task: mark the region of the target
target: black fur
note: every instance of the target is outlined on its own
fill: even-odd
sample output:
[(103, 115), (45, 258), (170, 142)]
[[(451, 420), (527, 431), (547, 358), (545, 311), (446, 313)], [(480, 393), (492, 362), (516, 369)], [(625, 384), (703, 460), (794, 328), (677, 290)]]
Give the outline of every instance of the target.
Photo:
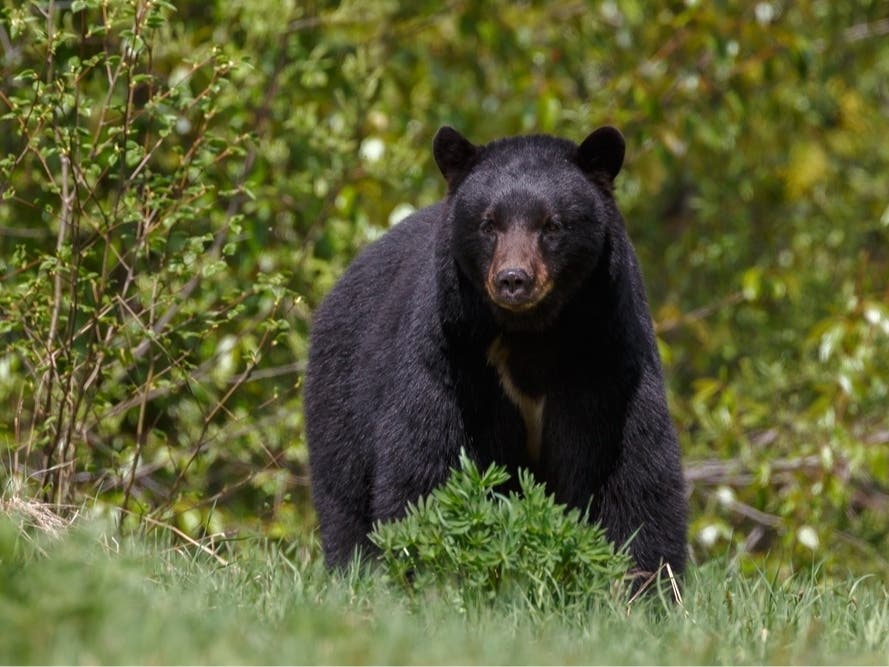
[[(677, 573), (684, 569), (686, 549), (686, 502), (678, 446), (666, 403), (659, 357), (637, 260), (611, 192), (611, 182), (623, 163), (624, 139), (612, 128), (599, 129), (581, 144), (545, 136), (511, 138), (475, 147), (453, 130), (444, 127), (434, 142), (435, 157), (450, 186), (447, 199), (402, 221), (359, 256), (315, 313), (305, 396), (305, 409), (313, 493), (326, 560), (333, 567), (347, 563), (356, 548), (372, 551), (367, 535), (374, 521), (399, 517), (407, 505), (445, 481), (462, 447), (483, 466), (494, 460), (512, 469), (530, 467), (562, 504), (590, 510), (591, 519), (600, 521), (613, 541), (621, 545), (638, 530), (630, 549), (641, 570), (653, 571), (664, 561)], [(537, 306), (521, 312), (498, 306), (486, 292), (485, 277), (499, 237), (510, 231), (530, 236), (553, 288)], [(508, 355), (507, 372), (518, 392), (545, 401), (539, 457), (530, 458), (522, 414), (508, 395), (489, 355), (496, 339)]]

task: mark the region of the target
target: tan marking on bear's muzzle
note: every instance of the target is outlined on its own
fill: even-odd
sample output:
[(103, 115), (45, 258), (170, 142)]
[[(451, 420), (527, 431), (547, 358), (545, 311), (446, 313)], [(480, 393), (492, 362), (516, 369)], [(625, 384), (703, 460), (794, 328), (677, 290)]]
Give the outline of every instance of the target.
[[(522, 229), (513, 229), (499, 236), (486, 277), (485, 285), (489, 298), (499, 307), (516, 312), (528, 311), (532, 309), (549, 294), (553, 286), (546, 264), (540, 255), (537, 235)], [(522, 271), (527, 275), (530, 283), (526, 292), (517, 297), (505, 297), (501, 292), (498, 279), (502, 272), (511, 270)]]

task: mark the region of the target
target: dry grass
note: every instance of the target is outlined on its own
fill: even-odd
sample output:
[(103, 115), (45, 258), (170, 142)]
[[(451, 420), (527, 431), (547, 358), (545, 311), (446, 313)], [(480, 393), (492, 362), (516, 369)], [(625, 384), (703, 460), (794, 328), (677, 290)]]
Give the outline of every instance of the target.
[[(60, 509), (66, 510), (65, 516), (60, 515), (58, 504), (42, 502), (32, 499), (23, 499), (17, 496), (0, 499), (0, 517), (8, 517), (18, 528), (21, 536), (31, 542), (43, 552), (34, 536), (54, 538), (62, 537), (68, 529), (74, 526), (81, 514), (81, 508), (74, 506), (65, 506)], [(174, 526), (145, 516), (141, 518), (144, 523), (146, 535), (152, 528), (168, 532), (175, 536), (176, 548), (183, 548), (188, 545), (199, 549), (217, 561), (221, 565), (226, 566), (230, 563), (214, 550), (217, 538), (225, 538), (225, 535), (210, 535), (202, 541), (195, 540)], [(100, 541), (107, 543), (107, 537)]]
[(58, 506), (54, 504), (41, 502), (33, 499), (25, 499), (14, 497), (0, 499), (0, 514), (13, 520), (19, 527), (23, 536), (28, 537), (35, 531), (51, 537), (58, 537), (75, 522), (79, 514), (79, 508), (70, 507), (70, 516), (62, 517), (58, 512)]

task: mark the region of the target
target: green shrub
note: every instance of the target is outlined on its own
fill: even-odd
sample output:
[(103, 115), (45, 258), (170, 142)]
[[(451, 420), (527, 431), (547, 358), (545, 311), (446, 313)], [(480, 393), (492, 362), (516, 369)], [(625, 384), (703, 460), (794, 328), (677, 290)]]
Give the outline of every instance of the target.
[(609, 595), (619, 584), (631, 561), (626, 552), (614, 548), (599, 525), (587, 523), (586, 516), (577, 510), (566, 511), (527, 470), (519, 471), (519, 491), (506, 495), (496, 490), (510, 478), (504, 468), (493, 464), (483, 472), (463, 453), (460, 459), (461, 469), (455, 470), (447, 483), (409, 507), (406, 516), (398, 521), (377, 524), (370, 538), (382, 551), (381, 557), (387, 577), (414, 594), (432, 586), (441, 588), (461, 605), (492, 601), (501, 596), (523, 598), (531, 608), (541, 609), (566, 607)]
[[(197, 536), (232, 528), (231, 507), (252, 516), (286, 491), (285, 453), (295, 426), (277, 412), (296, 393), (291, 354), (277, 351), (286, 345), (291, 314), (300, 297), (286, 286), (286, 276), (269, 263), (266, 270), (245, 259), (255, 234), (244, 208), (253, 195), (247, 182), (258, 150), (249, 128), (236, 129), (237, 78), (249, 68), (241, 57), (225, 55), (216, 45), (187, 43), (171, 3), (139, 0), (132, 2), (15, 3), (0, 9), (0, 36), (8, 36), (22, 64), (13, 70), (11, 57), (0, 62), (0, 276), (0, 442), (5, 448), (2, 471), (11, 481), (3, 491), (22, 498), (39, 497), (61, 508), (76, 508), (85, 496), (95, 500), (99, 509), (120, 514), (129, 528), (146, 515)], [(291, 427), (285, 444), (279, 444), (260, 424), (262, 417)], [(223, 508), (213, 496), (226, 498)]]

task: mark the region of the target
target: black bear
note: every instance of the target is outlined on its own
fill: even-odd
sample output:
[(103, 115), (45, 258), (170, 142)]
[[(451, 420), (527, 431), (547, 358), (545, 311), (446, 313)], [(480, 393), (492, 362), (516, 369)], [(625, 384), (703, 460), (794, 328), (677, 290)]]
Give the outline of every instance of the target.
[(373, 551), (367, 536), (375, 521), (400, 517), (408, 504), (445, 482), (462, 448), (478, 463), (530, 468), (561, 503), (587, 511), (619, 546), (635, 534), (629, 548), (640, 570), (653, 573), (664, 562), (679, 574), (686, 562), (686, 498), (676, 435), (668, 413), (658, 351), (638, 263), (613, 196), (612, 184), (624, 161), (625, 141), (617, 129), (602, 126), (580, 143), (542, 135), (507, 138), (477, 147), (450, 127), (442, 127), (433, 140), (433, 155), (449, 186), (445, 200), (410, 215), (362, 252), (315, 312), (304, 398), (312, 487), (326, 561), (334, 567), (348, 563), (356, 548)]

